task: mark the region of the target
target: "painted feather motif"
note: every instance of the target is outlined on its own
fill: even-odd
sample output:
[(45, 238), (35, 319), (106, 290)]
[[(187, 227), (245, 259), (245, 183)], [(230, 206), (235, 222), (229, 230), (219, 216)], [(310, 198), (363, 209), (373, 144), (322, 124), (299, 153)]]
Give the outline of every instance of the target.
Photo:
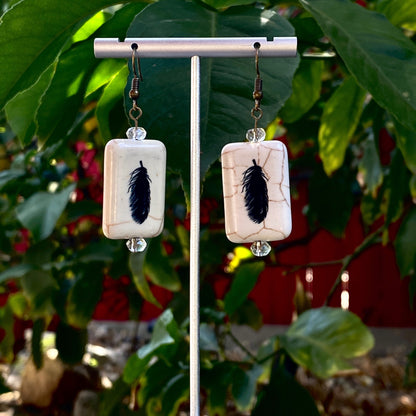
[(146, 169), (143, 165), (142, 161), (140, 161), (140, 167), (137, 168), (131, 173), (129, 182), (128, 191), (130, 193), (129, 202), (130, 209), (133, 220), (141, 225), (146, 220), (149, 215), (151, 198), (150, 187), (151, 180)]
[(243, 172), (243, 184), (242, 191), (244, 194), (245, 207), (249, 217), (252, 221), (259, 224), (267, 217), (269, 202), (267, 184), (267, 179), (263, 171), (261, 166), (257, 165), (255, 160), (253, 159), (253, 165)]

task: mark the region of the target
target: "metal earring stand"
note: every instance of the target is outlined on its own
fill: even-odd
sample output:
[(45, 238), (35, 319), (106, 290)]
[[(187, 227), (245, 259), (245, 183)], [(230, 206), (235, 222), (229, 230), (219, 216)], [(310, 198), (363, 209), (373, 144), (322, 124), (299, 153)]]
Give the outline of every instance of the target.
[(117, 38), (107, 38), (95, 39), (94, 46), (95, 58), (130, 58), (132, 52), (131, 45), (137, 43), (140, 58), (156, 57), (161, 58), (191, 58), (191, 111), (190, 115), (191, 165), (190, 169), (191, 187), (190, 204), (191, 208), (190, 219), (190, 416), (200, 416), (200, 371), (199, 348), (199, 245), (200, 223), (200, 80), (200, 57), (255, 57), (254, 43), (259, 43), (261, 47), (258, 54), (262, 57), (295, 57), (297, 49), (297, 37), (274, 37), (272, 41), (268, 41), (265, 37), (256, 37), (254, 38), (126, 38), (124, 42), (120, 42)]

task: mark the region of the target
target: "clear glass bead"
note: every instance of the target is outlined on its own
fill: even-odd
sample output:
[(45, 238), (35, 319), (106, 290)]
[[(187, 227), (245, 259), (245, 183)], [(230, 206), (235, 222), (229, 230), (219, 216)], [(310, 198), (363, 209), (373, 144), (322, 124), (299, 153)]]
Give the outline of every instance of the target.
[(262, 257), (266, 256), (270, 253), (271, 249), (271, 246), (265, 241), (257, 241), (253, 242), (250, 248), (251, 252), (256, 256), (258, 257)]
[(144, 140), (147, 134), (146, 130), (144, 128), (140, 127), (131, 127), (127, 130), (126, 134), (128, 139), (132, 139), (140, 141)]
[(142, 252), (146, 249), (147, 245), (146, 241), (142, 238), (132, 238), (128, 240), (127, 239), (126, 245), (130, 252), (136, 253), (141, 252)]
[(265, 140), (266, 134), (265, 130), (262, 128), (259, 128), (255, 129), (249, 129), (246, 134), (246, 139), (250, 142), (260, 142)]

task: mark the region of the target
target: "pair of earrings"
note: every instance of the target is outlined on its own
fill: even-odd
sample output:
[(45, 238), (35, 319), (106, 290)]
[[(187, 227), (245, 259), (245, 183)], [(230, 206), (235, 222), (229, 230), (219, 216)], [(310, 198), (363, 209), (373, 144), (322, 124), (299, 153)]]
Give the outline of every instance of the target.
[[(246, 136), (247, 142), (227, 144), (222, 150), (221, 156), (226, 234), (229, 240), (235, 243), (252, 243), (251, 250), (256, 256), (266, 256), (272, 249), (267, 242), (286, 238), (291, 233), (291, 220), (288, 157), (285, 145), (279, 141), (264, 141), (266, 134), (264, 129), (256, 127), (261, 117), (262, 81), (259, 70), (259, 50), (260, 46), (257, 42), (254, 46), (256, 73), (255, 86), (253, 94), (254, 104), (251, 114), (254, 119), (254, 129), (248, 130)], [(127, 139), (113, 139), (106, 144), (104, 159), (104, 186), (103, 231), (106, 237), (114, 239), (128, 239), (127, 244), (130, 251), (137, 252), (144, 251), (146, 244), (145, 238), (158, 236), (162, 231), (164, 222), (164, 206), (166, 163), (166, 148), (161, 141), (145, 139), (146, 131), (137, 124), (143, 111), (137, 106), (139, 79), (136, 68), (139, 67), (139, 73), (141, 77), (139, 62), (136, 58), (137, 44), (133, 44), (132, 62), (133, 76), (130, 94), (133, 103), (129, 115), (136, 125), (127, 130)]]

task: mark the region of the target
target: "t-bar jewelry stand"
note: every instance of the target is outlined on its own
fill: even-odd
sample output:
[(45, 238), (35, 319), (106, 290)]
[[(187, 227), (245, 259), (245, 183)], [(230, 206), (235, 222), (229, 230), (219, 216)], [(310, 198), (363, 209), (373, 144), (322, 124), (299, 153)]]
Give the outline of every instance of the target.
[(141, 58), (191, 58), (191, 102), (190, 123), (191, 157), (190, 176), (191, 180), (190, 211), (190, 416), (200, 416), (200, 371), (199, 348), (199, 246), (200, 224), (200, 81), (200, 57), (249, 57), (254, 58), (255, 54), (254, 43), (260, 43), (259, 57), (295, 57), (297, 49), (297, 37), (274, 37), (272, 41), (268, 41), (265, 37), (254, 37), (252, 38), (126, 38), (122, 43), (116, 38), (107, 38), (95, 39), (94, 46), (95, 58), (130, 58), (132, 53), (131, 45), (135, 42), (138, 46), (138, 53)]

